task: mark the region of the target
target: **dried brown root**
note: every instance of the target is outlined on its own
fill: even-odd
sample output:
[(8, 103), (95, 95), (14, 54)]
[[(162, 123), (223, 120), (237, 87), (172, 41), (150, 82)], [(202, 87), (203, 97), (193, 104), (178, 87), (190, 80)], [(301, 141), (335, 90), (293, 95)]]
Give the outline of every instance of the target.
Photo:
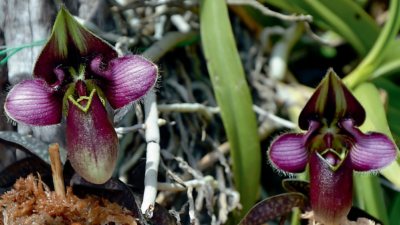
[(68, 187), (65, 199), (51, 190), (46, 186), (41, 183), (40, 175), (38, 181), (32, 174), (25, 178), (18, 179), (14, 185), (14, 189), (6, 193), (1, 196), (0, 205), (2, 212), (0, 215), (0, 225), (7, 224), (7, 225), (18, 224), (51, 224), (86, 225), (108, 224), (112, 222), (115, 224), (137, 224), (132, 212), (123, 208), (116, 203), (112, 203), (106, 199), (88, 195), (81, 199), (74, 195), (72, 191), (72, 187)]

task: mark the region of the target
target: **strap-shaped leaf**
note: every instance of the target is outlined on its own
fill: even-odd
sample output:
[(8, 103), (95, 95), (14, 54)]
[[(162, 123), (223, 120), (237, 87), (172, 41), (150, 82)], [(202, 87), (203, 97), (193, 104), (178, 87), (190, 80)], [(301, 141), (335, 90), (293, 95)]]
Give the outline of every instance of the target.
[[(381, 77), (377, 79), (375, 79), (372, 81), (375, 85), (377, 88), (381, 88), (386, 90), (388, 94), (388, 99), (387, 118), (389, 127), (395, 141), (398, 143), (400, 142), (400, 120), (397, 118), (400, 118), (400, 101), (398, 101), (398, 96), (400, 96), (400, 86), (397, 85), (391, 81), (387, 79)], [(400, 47), (400, 43), (399, 41), (399, 45)], [(400, 50), (399, 48), (399, 52), (400, 54)], [(400, 61), (400, 57), (399, 55), (399, 59)]]
[(380, 64), (378, 68), (372, 73), (370, 78), (372, 79), (377, 78), (383, 76), (396, 76), (400, 71), (400, 39), (396, 38), (391, 44), (383, 60)]
[(287, 194), (283, 194), (272, 197), (264, 200), (253, 207), (244, 218), (239, 225), (254, 225), (263, 224), (271, 220), (285, 215), (292, 212), (293, 207), (297, 207), (301, 209), (307, 211), (311, 211), (310, 201), (303, 195), (298, 193), (289, 193)]
[[(365, 122), (359, 129), (363, 132), (372, 131), (383, 133), (393, 140), (391, 133), (388, 127), (384, 108), (377, 89), (372, 83), (363, 83), (355, 89), (354, 94), (355, 96), (365, 108), (367, 115)], [(358, 199), (362, 199), (365, 203), (365, 211), (381, 220), (385, 224), (389, 224), (389, 221), (385, 204), (382, 198), (374, 193), (381, 193), (382, 191), (377, 177), (365, 176), (354, 176), (355, 180), (356, 194)], [(400, 168), (399, 160), (398, 160), (379, 172), (386, 177), (390, 181), (399, 187), (400, 187), (400, 180), (399, 176), (400, 172)]]
[(340, 0), (333, 1), (327, 0), (312, 1), (294, 0), (281, 0), (277, 1), (273, 0), (264, 0), (264, 2), (285, 10), (290, 13), (305, 14), (309, 14), (313, 16), (313, 23), (322, 28), (329, 30), (333, 30), (349, 42), (360, 55), (365, 56), (372, 47), (379, 34), (379, 28), (369, 14), (354, 1)]
[(377, 69), (381, 62), (383, 61), (397, 34), (400, 26), (400, 2), (396, 1), (390, 1), (389, 9), (390, 13), (384, 27), (380, 33), (378, 38), (375, 42), (368, 54), (358, 66), (349, 74), (344, 78), (344, 81), (349, 88), (354, 88), (363, 81), (368, 80), (371, 76), (372, 72)]
[[(373, 84), (369, 83), (363, 83), (356, 88), (354, 92), (355, 97), (358, 99), (365, 109), (367, 113), (366, 119), (363, 125), (359, 129), (363, 132), (371, 131), (383, 133), (391, 139), (394, 140), (390, 130), (388, 129), (388, 125), (385, 113), (384, 107), (379, 96), (379, 93), (377, 89)], [(393, 163), (386, 168), (381, 171), (384, 176), (393, 183), (400, 187), (400, 177), (397, 175), (400, 174), (400, 161), (398, 158), (397, 161)], [(391, 97), (395, 98), (398, 96), (393, 96)]]
[(221, 111), (221, 116), (230, 146), (231, 150), (230, 152), (233, 159), (233, 165), (235, 185), (241, 196), (241, 203), (243, 207), (242, 213), (246, 213), (254, 204), (258, 194), (261, 170), (261, 153), (257, 130), (257, 123), (255, 115), (252, 109), (252, 100), (240, 58), (237, 49), (228, 15), (226, 3), (224, 0), (203, 0), (201, 6), (200, 22), (201, 26), (201, 37), (209, 74), (211, 79), (215, 96)]

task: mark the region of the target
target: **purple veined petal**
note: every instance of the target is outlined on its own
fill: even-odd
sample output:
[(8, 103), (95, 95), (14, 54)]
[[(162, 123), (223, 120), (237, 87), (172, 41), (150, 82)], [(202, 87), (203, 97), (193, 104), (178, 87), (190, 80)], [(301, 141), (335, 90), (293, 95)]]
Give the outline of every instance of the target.
[(359, 129), (355, 128), (352, 120), (345, 120), (341, 122), (341, 126), (348, 132), (352, 135), (353, 141), (352, 146), (350, 150), (350, 155), (352, 162), (354, 170), (359, 172), (380, 170), (384, 168), (392, 163), (396, 157), (397, 153), (396, 147), (390, 138), (383, 134), (374, 132), (363, 134)]
[(300, 114), (299, 119), (299, 126), (302, 130), (306, 129), (310, 120), (322, 121), (324, 119), (330, 123), (333, 122), (337, 122), (341, 119), (352, 119), (355, 121), (355, 125), (360, 126), (364, 122), (366, 114), (363, 107), (342, 82), (332, 69), (329, 69), (327, 74), (315, 91)]
[(156, 65), (149, 61), (137, 55), (130, 55), (113, 60), (105, 70), (101, 70), (100, 66), (102, 59), (100, 58), (95, 58), (90, 65), (91, 70), (96, 74), (108, 80), (99, 84), (104, 92), (111, 106), (115, 109), (117, 109), (139, 99), (149, 92), (154, 87), (158, 77), (158, 69)]
[(97, 184), (101, 184), (107, 182), (112, 175), (115, 168), (118, 156), (119, 144), (116, 133), (112, 124), (108, 119), (106, 110), (97, 94), (96, 89), (93, 89), (89, 98), (84, 96), (81, 101), (76, 101), (69, 95), (69, 110), (66, 123), (66, 135), (67, 151), (68, 157), (72, 165), (76, 172), (88, 181)]
[(347, 156), (336, 171), (332, 171), (327, 162), (315, 151), (314, 151), (311, 156), (309, 164), (310, 172), (310, 200), (316, 222), (324, 224), (340, 224), (347, 219), (347, 216), (351, 209), (353, 196), (353, 171), (350, 157)]
[(35, 64), (33, 75), (36, 78), (41, 78), (51, 85), (55, 84), (59, 78), (55, 73), (54, 69), (59, 67), (60, 65), (64, 67), (74, 67), (77, 71), (80, 65), (80, 64), (89, 61), (97, 56), (101, 56), (104, 62), (109, 62), (119, 56), (112, 46), (100, 38), (93, 34), (77, 22), (62, 4), (53, 27), (52, 33), (50, 37), (39, 56)]
[(61, 122), (62, 114), (61, 115), (63, 93), (59, 91), (55, 91), (54, 89), (49, 87), (45, 81), (41, 79), (30, 79), (21, 82), (11, 89), (7, 96), (4, 108), (6, 113), (12, 120), (32, 126), (43, 126), (57, 124)]
[(309, 131), (305, 134), (288, 133), (281, 136), (274, 140), (268, 152), (268, 155), (273, 166), (283, 171), (293, 173), (299, 173), (304, 172), (306, 166), (308, 162), (309, 156), (309, 152), (307, 148), (307, 142), (310, 135), (319, 127), (319, 123), (311, 120)]

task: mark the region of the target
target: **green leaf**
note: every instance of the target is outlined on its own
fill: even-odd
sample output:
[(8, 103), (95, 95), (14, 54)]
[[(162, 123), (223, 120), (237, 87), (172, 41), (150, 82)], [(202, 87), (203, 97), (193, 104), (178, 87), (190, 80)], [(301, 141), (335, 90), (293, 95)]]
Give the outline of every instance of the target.
[[(380, 132), (385, 134), (393, 140), (393, 138), (387, 124), (385, 112), (378, 90), (372, 83), (363, 83), (355, 89), (354, 94), (366, 110), (367, 115), (366, 120), (360, 128), (363, 132), (372, 131)], [(377, 177), (363, 177), (355, 176), (355, 180), (358, 200), (362, 202), (361, 206), (364, 205), (365, 210), (372, 215), (382, 220), (383, 224), (388, 224), (388, 218), (382, 196), (382, 191)], [(398, 175), (400, 172), (399, 162), (395, 161), (388, 167), (380, 171), (387, 179), (399, 187), (400, 187), (400, 179)]]
[[(364, 123), (360, 128), (364, 133), (370, 131), (384, 133), (393, 140), (393, 138), (388, 127), (384, 108), (380, 98), (379, 92), (373, 84), (369, 83), (363, 83), (354, 90), (354, 94), (363, 106), (366, 112), (366, 119)], [(388, 221), (389, 221), (385, 204), (383, 200), (382, 189), (379, 183), (377, 175), (373, 177), (369, 176), (355, 176), (356, 195), (362, 209), (379, 219), (385, 224), (389, 224)], [(400, 187), (400, 180), (398, 175), (400, 172), (400, 165), (395, 161), (388, 167), (380, 171), (386, 178), (395, 184)]]
[[(377, 88), (371, 83), (365, 82), (357, 87), (353, 93), (363, 106), (367, 114), (366, 119), (364, 123), (359, 129), (364, 132), (373, 131), (382, 133), (386, 135), (393, 140), (393, 137), (390, 130), (388, 125), (384, 108), (380, 98), (379, 92)], [(387, 179), (399, 187), (400, 187), (400, 177), (397, 175), (400, 174), (400, 170), (399, 159), (396, 160), (398, 161), (393, 163), (389, 166), (380, 171)]]
[(400, 71), (400, 39), (395, 39), (392, 43), (387, 51), (387, 52), (383, 60), (380, 64), (378, 68), (371, 74), (371, 79), (373, 79), (382, 76), (388, 76), (398, 74)]
[(316, 25), (322, 28), (335, 31), (337, 33), (347, 40), (355, 49), (360, 55), (365, 56), (372, 47), (379, 34), (379, 28), (374, 21), (358, 4), (353, 1), (343, 0), (338, 0), (334, 1), (328, 0), (311, 1), (297, 0), (282, 0), (278, 1), (274, 0), (265, 0), (263, 1), (274, 6), (285, 10), (290, 13), (305, 14), (309, 14), (313, 16)]
[(388, 224), (394, 224), (398, 223), (399, 220), (400, 222), (400, 213), (399, 215), (400, 209), (400, 193), (396, 193), (396, 195), (394, 199), (394, 201), (390, 209), (389, 214), (389, 219), (390, 223)]
[(373, 80), (371, 81), (379, 88), (381, 88), (387, 91), (388, 95), (388, 103), (387, 118), (389, 125), (389, 127), (395, 140), (396, 140), (398, 144), (400, 141), (400, 103), (398, 100), (398, 96), (400, 96), (400, 87), (395, 84), (389, 80), (381, 77)]
[(367, 80), (371, 77), (372, 72), (376, 70), (384, 58), (388, 49), (391, 46), (394, 39), (398, 32), (400, 24), (400, 1), (390, 1), (390, 11), (388, 19), (385, 24), (385, 25), (378, 38), (366, 57), (363, 60), (351, 73), (344, 78), (344, 82), (351, 88), (353, 88), (360, 83)]
[(244, 216), (254, 204), (258, 195), (261, 165), (261, 154), (257, 131), (257, 124), (255, 115), (252, 109), (252, 100), (243, 69), (236, 46), (228, 16), (227, 6), (224, 0), (202, 0), (200, 15), (201, 29), (201, 37), (208, 69), (218, 104), (221, 110), (221, 115), (226, 133), (231, 147), (231, 155), (233, 159), (233, 165), (235, 185), (241, 196), (241, 203), (243, 207), (242, 214)]
[(359, 207), (368, 213), (372, 216), (382, 221), (383, 224), (389, 224), (389, 220), (385, 204), (383, 198), (382, 188), (381, 187), (377, 176), (354, 175), (354, 181), (356, 198), (358, 201)]

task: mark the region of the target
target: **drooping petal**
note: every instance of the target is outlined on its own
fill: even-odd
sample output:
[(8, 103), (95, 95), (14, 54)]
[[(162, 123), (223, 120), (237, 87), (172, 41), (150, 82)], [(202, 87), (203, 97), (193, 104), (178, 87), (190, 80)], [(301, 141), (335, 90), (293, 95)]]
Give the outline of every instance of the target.
[(112, 107), (116, 109), (126, 105), (129, 103), (139, 99), (149, 92), (154, 86), (157, 80), (158, 74), (158, 69), (156, 65), (149, 61), (137, 55), (131, 55), (119, 58), (118, 58), (110, 62), (109, 67), (104, 70), (101, 70), (101, 66), (102, 58), (95, 58), (90, 65), (92, 71), (96, 74), (106, 79), (106, 82), (101, 82), (100, 85)]
[(394, 144), (389, 137), (381, 133), (371, 132), (364, 134), (358, 129), (354, 127), (353, 121), (349, 120), (345, 120), (341, 122), (342, 127), (353, 136), (354, 141), (348, 144), (353, 144), (350, 150), (350, 154), (354, 170), (361, 172), (366, 171), (373, 171), (382, 169), (389, 165), (396, 158), (397, 152), (396, 148)]
[(6, 113), (12, 120), (29, 125), (36, 126), (43, 126), (56, 124), (61, 122), (62, 114), (61, 115), (62, 104), (62, 92), (56, 92), (53, 88), (49, 87), (45, 81), (41, 79), (30, 79), (21, 82), (11, 89), (7, 96), (4, 108)]
[(318, 128), (319, 122), (311, 121), (309, 131), (305, 134), (301, 134), (291, 133), (285, 134), (277, 138), (272, 144), (268, 152), (268, 155), (272, 164), (277, 168), (286, 172), (295, 173), (299, 173), (303, 172), (308, 162), (309, 155), (309, 151), (307, 149), (307, 141), (310, 135)]
[(119, 142), (113, 126), (108, 119), (106, 110), (103, 105), (98, 96), (94, 88), (89, 97), (82, 97), (76, 101), (70, 95), (69, 100), (69, 110), (66, 123), (66, 134), (68, 157), (72, 165), (76, 172), (88, 181), (97, 184), (105, 183), (111, 177), (116, 165), (118, 156)]
[(333, 225), (340, 224), (347, 219), (347, 216), (352, 206), (353, 192), (353, 174), (351, 161), (350, 157), (347, 156), (336, 171), (332, 171), (327, 162), (315, 151), (311, 155), (309, 166), (310, 166), (310, 199), (315, 218), (317, 222), (327, 225)]
[(299, 117), (299, 127), (302, 129), (307, 129), (309, 121), (312, 120), (320, 121), (325, 120), (329, 123), (336, 122), (340, 119), (354, 119), (356, 127), (362, 125), (365, 119), (365, 111), (363, 107), (342, 82), (332, 69), (329, 69), (327, 74), (315, 91), (314, 93), (303, 109)]
[(44, 78), (49, 84), (53, 84), (57, 82), (57, 77), (54, 71), (55, 68), (62, 67), (73, 67), (77, 72), (81, 63), (90, 62), (94, 57), (101, 56), (104, 61), (108, 62), (118, 57), (117, 52), (107, 43), (90, 32), (76, 21), (62, 5), (60, 11), (58, 14), (50, 37), (39, 56), (35, 65), (33, 75), (37, 78)]

